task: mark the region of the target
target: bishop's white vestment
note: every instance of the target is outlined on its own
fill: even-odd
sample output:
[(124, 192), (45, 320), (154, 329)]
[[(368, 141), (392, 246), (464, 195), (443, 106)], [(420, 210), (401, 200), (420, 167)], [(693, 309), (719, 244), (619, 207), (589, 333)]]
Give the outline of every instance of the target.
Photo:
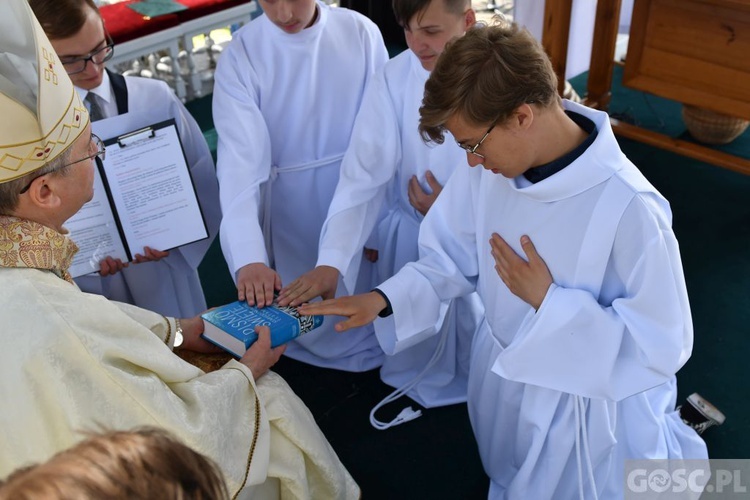
[(256, 381), (248, 367), (234, 360), (209, 374), (173, 355), (175, 320), (128, 304), (115, 303), (101, 296), (81, 292), (65, 272), (77, 248), (67, 237), (42, 225), (12, 217), (0, 216), (0, 314), (3, 318), (0, 397), (4, 404), (0, 417), (0, 479), (20, 467), (45, 460), (85, 438), (81, 431), (124, 430), (147, 425), (165, 428), (195, 450), (213, 459), (224, 473), (231, 495), (243, 488), (239, 498), (359, 499), (359, 489), (338, 459), (307, 408), (278, 375), (270, 372)]
[[(351, 143), (342, 162), (341, 176), (322, 231), (317, 265), (327, 265), (337, 268), (343, 276), (347, 292), (352, 293), (362, 260), (361, 249), (375, 227), (378, 249), (377, 282), (389, 278), (408, 262), (415, 261), (419, 258), (417, 240), (422, 216), (408, 201), (408, 183), (414, 174), (428, 191), (424, 173), (429, 169), (441, 185), (445, 184), (453, 171), (466, 165), (465, 153), (449, 138), (444, 145), (426, 145), (418, 132), (419, 114), (425, 83), (429, 75), (411, 50), (407, 50), (389, 61), (368, 86), (353, 130)], [(437, 349), (441, 351), (416, 385), (406, 394), (426, 407), (465, 402), (471, 339), (483, 317), (483, 308), (478, 296), (473, 293), (452, 301), (446, 312), (435, 325), (435, 337), (395, 354), (389, 349), (381, 370), (381, 378), (390, 385), (399, 388), (410, 382), (422, 372), (431, 360)], [(376, 333), (387, 338), (393, 335), (393, 323), (384, 321), (376, 323)]]
[[(121, 107), (125, 107), (128, 113), (160, 117), (156, 122), (174, 118), (209, 234), (209, 238), (171, 250), (166, 258), (154, 262), (130, 263), (128, 267), (113, 275), (107, 276), (92, 274), (76, 278), (76, 282), (81, 289), (87, 292), (100, 294), (112, 300), (128, 303), (174, 317), (192, 317), (205, 311), (207, 307), (197, 269), (218, 232), (221, 219), (218, 185), (213, 161), (209, 148), (197, 123), (173, 92), (163, 81), (137, 77), (124, 77), (125, 86), (112, 84), (116, 81), (121, 82), (123, 77), (105, 72), (102, 84), (91, 91), (97, 94), (105, 118), (126, 112)], [(88, 91), (77, 89), (83, 100)], [(96, 122), (92, 126), (96, 130)]]
[[(521, 177), (509, 180), (482, 168), (457, 169), (423, 222), (420, 237), (421, 257), (379, 287), (391, 300), (397, 332), (391, 339), (397, 349), (429, 334), (440, 311), (440, 302), (477, 290), (484, 303), (489, 330), (480, 330), (472, 345), (468, 400), (469, 412), (484, 467), (491, 480), (490, 499), (560, 499), (597, 496), (602, 499), (622, 498), (624, 460), (628, 458), (707, 458), (706, 446), (696, 432), (683, 423), (675, 409), (676, 389), (675, 374), (689, 358), (693, 342), (692, 321), (677, 242), (671, 228), (671, 213), (667, 202), (620, 151), (606, 114), (566, 101), (565, 108), (592, 119), (599, 134), (580, 157), (553, 175), (533, 185)], [(496, 273), (489, 240), (495, 231), (523, 258), (519, 238), (528, 234), (554, 279), (538, 311), (510, 292)]]
[[(232, 275), (248, 263), (264, 263), (274, 268), (285, 285), (314, 268), (321, 229), (338, 180), (341, 160), (347, 147), (366, 84), (388, 57), (380, 32), (370, 20), (352, 10), (330, 7), (318, 1), (318, 17), (313, 25), (295, 34), (285, 33), (263, 14), (238, 31), (220, 59), (216, 73), (213, 105), (214, 119), (219, 137), (217, 170), (223, 215), (221, 234), (222, 249)], [(315, 365), (353, 371), (365, 371), (381, 365), (383, 355), (370, 326), (340, 336), (332, 327), (341, 318), (326, 318), (322, 326), (289, 344), (286, 353), (291, 357)], [(372, 285), (370, 274), (364, 271), (359, 277), (358, 291), (368, 291)]]

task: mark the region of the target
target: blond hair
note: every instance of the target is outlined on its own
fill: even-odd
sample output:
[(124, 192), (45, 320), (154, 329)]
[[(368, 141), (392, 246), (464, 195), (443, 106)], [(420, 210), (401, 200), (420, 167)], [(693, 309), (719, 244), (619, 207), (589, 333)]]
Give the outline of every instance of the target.
[(90, 436), (72, 448), (59, 453), (44, 463), (23, 468), (12, 473), (0, 487), (0, 500), (92, 500), (105, 499), (114, 500), (159, 498), (178, 500), (219, 500), (228, 498), (227, 488), (218, 467), (209, 459), (191, 449), (163, 430), (154, 428), (141, 428), (131, 431), (114, 431)]
[(494, 123), (503, 124), (521, 104), (536, 103), (544, 107), (561, 102), (557, 93), (557, 78), (550, 62), (540, 43), (526, 30), (513, 23), (497, 21), (494, 25), (474, 27), (447, 45), (425, 85), (423, 102), (420, 108), (420, 132), (424, 140), (443, 143), (445, 124), (453, 115), (460, 115), (466, 122), (479, 126), (488, 126)]

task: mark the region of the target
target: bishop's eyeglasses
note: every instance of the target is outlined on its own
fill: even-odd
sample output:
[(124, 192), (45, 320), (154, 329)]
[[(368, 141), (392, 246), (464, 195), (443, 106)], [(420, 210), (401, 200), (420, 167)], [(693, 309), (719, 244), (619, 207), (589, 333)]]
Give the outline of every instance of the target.
[(89, 150), (91, 152), (96, 147), (96, 151), (93, 154), (76, 160), (39, 175), (30, 180), (28, 184), (23, 189), (19, 191), (19, 194), (23, 194), (28, 191), (34, 181), (44, 176), (67, 167), (87, 160), (94, 159), (98, 162), (104, 160), (106, 153), (106, 149), (102, 140), (94, 134), (91, 134), (91, 142)]

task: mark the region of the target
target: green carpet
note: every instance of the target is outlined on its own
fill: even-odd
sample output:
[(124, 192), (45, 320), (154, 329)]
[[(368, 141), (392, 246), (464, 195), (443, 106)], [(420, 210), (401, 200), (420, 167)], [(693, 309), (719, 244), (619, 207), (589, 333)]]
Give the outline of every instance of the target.
[[(623, 67), (617, 64), (613, 71), (612, 97), (609, 109), (610, 115), (623, 121), (675, 138), (698, 144), (688, 133), (681, 114), (682, 104), (678, 102), (628, 88), (622, 85)], [(745, 158), (750, 158), (750, 127), (744, 133), (727, 145), (715, 146), (720, 151)], [(581, 96), (585, 95), (588, 73), (584, 73), (570, 80), (571, 84)]]

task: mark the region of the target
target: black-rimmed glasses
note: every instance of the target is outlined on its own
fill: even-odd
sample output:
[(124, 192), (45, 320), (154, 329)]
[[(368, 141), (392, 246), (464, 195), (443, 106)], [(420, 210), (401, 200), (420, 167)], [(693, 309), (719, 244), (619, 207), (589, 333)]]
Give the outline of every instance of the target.
[(76, 160), (39, 175), (30, 180), (28, 184), (23, 189), (19, 191), (19, 194), (23, 194), (28, 191), (34, 181), (35, 181), (41, 177), (60, 170), (64, 168), (87, 160), (98, 158), (104, 160), (106, 153), (106, 149), (101, 139), (94, 134), (91, 134), (91, 144), (96, 148), (96, 152), (85, 157)]
[(114, 54), (114, 43), (109, 33), (105, 31), (105, 42), (107, 43), (105, 46), (90, 53), (86, 56), (66, 59), (61, 61), (68, 75), (78, 74), (85, 70), (89, 61), (99, 65), (111, 59)]
[(461, 143), (457, 141), (458, 146), (467, 152), (476, 156), (483, 159), (486, 158), (481, 154), (476, 152), (477, 150), (482, 144), (489, 135), (496, 125), (497, 121), (488, 128), (486, 132), (483, 136), (478, 143), (473, 146), (466, 145)]

